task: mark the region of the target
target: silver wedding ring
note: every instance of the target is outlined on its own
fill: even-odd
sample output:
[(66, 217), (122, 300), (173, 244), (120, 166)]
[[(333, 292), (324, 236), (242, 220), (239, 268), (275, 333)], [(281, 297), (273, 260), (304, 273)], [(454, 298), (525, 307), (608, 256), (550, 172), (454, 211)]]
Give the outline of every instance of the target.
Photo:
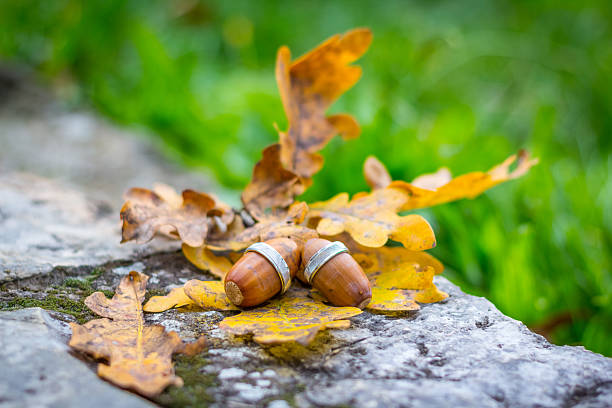
[(304, 271), (304, 275), (309, 284), (313, 284), (311, 283), (319, 269), (335, 256), (341, 253), (349, 252), (348, 248), (340, 241), (334, 241), (321, 248), (311, 257), (306, 266)]
[(255, 252), (266, 258), (272, 265), (276, 271), (281, 281), (281, 294), (285, 293), (289, 287), (291, 282), (291, 277), (289, 268), (286, 262), (280, 253), (274, 248), (268, 244), (263, 242), (258, 242), (248, 247), (244, 252)]

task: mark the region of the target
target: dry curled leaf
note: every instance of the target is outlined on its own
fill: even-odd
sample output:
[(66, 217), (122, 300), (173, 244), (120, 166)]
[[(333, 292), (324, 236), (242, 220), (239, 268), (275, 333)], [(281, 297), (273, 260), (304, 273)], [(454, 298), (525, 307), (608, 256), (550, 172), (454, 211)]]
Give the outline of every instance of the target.
[(215, 200), (208, 195), (191, 190), (183, 191), (180, 206), (175, 200), (166, 201), (154, 191), (140, 188), (131, 188), (126, 195), (127, 200), (123, 206), (120, 215), (123, 222), (122, 235), (122, 242), (134, 240), (140, 243), (146, 242), (153, 238), (155, 234), (163, 228), (169, 228), (177, 234), (183, 242), (195, 247), (202, 245), (208, 231), (207, 213), (215, 207)]
[(392, 181), (391, 177), (383, 163), (380, 162), (377, 158), (373, 156), (369, 156), (365, 161), (363, 171), (365, 180), (372, 190), (384, 188), (388, 186)]
[(246, 310), (235, 316), (225, 318), (220, 324), (220, 328), (235, 335), (254, 334), (253, 340), (261, 344), (278, 344), (288, 342), (295, 342), (305, 345), (309, 344), (320, 330), (327, 328), (346, 328), (351, 323), (345, 320), (363, 312), (359, 309), (352, 307), (333, 307), (308, 297), (306, 291), (294, 288), (280, 298), (273, 299), (263, 306), (254, 309)]
[(194, 303), (204, 309), (231, 310), (240, 310), (234, 305), (233, 305), (225, 293), (223, 282), (219, 281), (210, 281), (190, 280), (184, 284), (184, 292)]
[(99, 363), (97, 375), (121, 387), (131, 389), (144, 396), (152, 397), (160, 393), (169, 385), (182, 386), (182, 380), (175, 375), (171, 358), (174, 353), (183, 352), (194, 353), (202, 350), (204, 345), (203, 338), (190, 346), (184, 344), (176, 332), (167, 332), (162, 325), (145, 325), (141, 304), (144, 298), (148, 276), (132, 271), (122, 279), (112, 299), (107, 299), (102, 292), (93, 293), (85, 301), (86, 305), (95, 313), (105, 318), (90, 321), (83, 325), (71, 323), (72, 335), (69, 345), (75, 349), (89, 354), (98, 359), (105, 359), (109, 364)]
[[(433, 173), (425, 174), (419, 176), (413, 180), (411, 184), (416, 187), (423, 189), (430, 190), (435, 190), (444, 185), (448, 183), (452, 180), (452, 175), (449, 169), (444, 166)], [(392, 182), (390, 180), (389, 184)]]
[(435, 246), (435, 238), (432, 228), (426, 220), (419, 215), (400, 216), (396, 214), (406, 200), (406, 193), (400, 190), (389, 188), (376, 190), (371, 193), (357, 195), (350, 201), (347, 193), (342, 193), (327, 201), (310, 204), (311, 210), (308, 215), (309, 219), (316, 224), (317, 232), (321, 235), (331, 236), (340, 234), (345, 231), (359, 244), (369, 247), (381, 247), (390, 239), (400, 242), (407, 248), (414, 251), (429, 249)]
[[(399, 209), (401, 211), (429, 207), (465, 198), (473, 198), (500, 183), (520, 177), (527, 173), (529, 169), (538, 163), (538, 159), (530, 158), (527, 151), (521, 150), (517, 155), (513, 155), (487, 172), (474, 172), (453, 178), (447, 168), (442, 168), (435, 173), (423, 175), (408, 183), (404, 181), (392, 181), (388, 187), (404, 191), (406, 195), (406, 200)], [(516, 162), (516, 167), (511, 171), (511, 166)], [(367, 165), (367, 161), (364, 165), (364, 171)]]
[(265, 211), (271, 209), (289, 207), (293, 202), (295, 196), (303, 192), (303, 187), (296, 174), (284, 168), (280, 159), (281, 146), (277, 143), (264, 149), (262, 158), (254, 167), (251, 181), (244, 190), (241, 197), (245, 207), (255, 219), (259, 220), (265, 218)]
[(308, 211), (308, 207), (305, 203), (299, 202), (293, 204), (286, 212), (279, 214), (273, 214), (262, 219), (251, 227), (245, 229), (236, 235), (224, 237), (219, 239), (210, 239), (207, 243), (208, 248), (217, 251), (239, 251), (246, 248), (253, 243), (265, 241), (275, 238), (284, 237), (290, 237), (298, 242), (304, 242), (309, 239), (318, 237), (318, 233), (310, 228), (298, 224), (303, 221)]
[(194, 303), (185, 293), (183, 287), (179, 287), (177, 288), (173, 288), (166, 296), (153, 296), (143, 305), (143, 311), (148, 312), (157, 313), (174, 308), (193, 305)]
[(183, 253), (188, 260), (200, 269), (209, 271), (212, 274), (222, 279), (232, 266), (232, 262), (224, 256), (217, 255), (205, 246), (197, 247), (191, 247), (183, 243), (182, 249)]
[(288, 47), (281, 47), (277, 53), (276, 74), (277, 82), (289, 124), (287, 132), (280, 132), (281, 160), (285, 168), (295, 173), (308, 185), (311, 176), (322, 168), (323, 159), (318, 153), (334, 135), (341, 134), (347, 138), (357, 137), (360, 131), (358, 123), (350, 115), (340, 114), (326, 117), (325, 113), (329, 106), (341, 95), (353, 86), (361, 76), (361, 67), (349, 65), (363, 55), (371, 43), (372, 35), (369, 29), (356, 29), (341, 35), (336, 35), (330, 38), (313, 50), (292, 62)]

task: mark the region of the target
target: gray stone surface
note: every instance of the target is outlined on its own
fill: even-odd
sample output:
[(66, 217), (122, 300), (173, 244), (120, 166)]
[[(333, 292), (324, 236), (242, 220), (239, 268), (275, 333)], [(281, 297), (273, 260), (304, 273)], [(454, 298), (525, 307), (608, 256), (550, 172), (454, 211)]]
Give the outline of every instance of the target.
[(69, 349), (66, 344), (70, 331), (68, 325), (52, 318), (41, 308), (31, 308), (8, 312), (0, 312), (0, 362), (2, 362), (0, 372), (0, 408), (45, 407), (81, 407), (86, 406), (91, 408), (150, 407), (154, 405), (130, 393), (114, 387), (102, 380), (83, 362), (69, 354)]
[(612, 407), (612, 360), (578, 347), (552, 345), (542, 337), (532, 332), (522, 323), (505, 316), (486, 299), (468, 295), (444, 278), (438, 277), (437, 284), (451, 295), (447, 301), (424, 306), (418, 313), (407, 315), (377, 315), (366, 312), (352, 319), (353, 327), (346, 330), (334, 330), (319, 335), (311, 347), (281, 346), (261, 348), (247, 338), (231, 338), (215, 327), (224, 314), (216, 312), (193, 313), (170, 311), (149, 316), (149, 320), (167, 324), (187, 337), (194, 337), (201, 332), (207, 333), (212, 342), (207, 354), (208, 364), (202, 369), (217, 376), (219, 383), (211, 392), (216, 402), (214, 407), (280, 404), (273, 401), (290, 396), (290, 403), (299, 407), (324, 407), (347, 406), (364, 408), (377, 407)]
[(0, 283), (47, 273), (58, 267), (101, 264), (113, 260), (129, 259), (164, 250), (178, 249), (178, 243), (168, 240), (157, 240), (141, 247), (133, 244), (120, 245), (120, 223), (117, 212), (106, 202), (90, 199), (80, 192), (51, 180), (25, 173), (10, 173), (0, 176), (0, 269)]
[(177, 247), (167, 242), (158, 241), (146, 246), (119, 245), (120, 224), (118, 212), (123, 202), (122, 194), (131, 187), (150, 187), (156, 182), (163, 182), (180, 190), (190, 188), (214, 192), (226, 199), (234, 199), (238, 197), (218, 187), (203, 174), (189, 173), (163, 159), (148, 138), (120, 129), (86, 111), (75, 111), (68, 109), (44, 91), (31, 85), (11, 72), (0, 69), (0, 232), (0, 283), (47, 273), (57, 267), (100, 264), (112, 260), (127, 259)]

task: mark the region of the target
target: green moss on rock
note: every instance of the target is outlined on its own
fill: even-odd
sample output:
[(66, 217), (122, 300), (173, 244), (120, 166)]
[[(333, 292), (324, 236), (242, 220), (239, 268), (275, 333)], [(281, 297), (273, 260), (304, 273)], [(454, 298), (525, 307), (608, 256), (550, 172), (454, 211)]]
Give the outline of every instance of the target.
[(24, 297), (3, 301), (0, 307), (3, 310), (13, 310), (32, 307), (37, 307), (70, 315), (74, 317), (81, 324), (95, 317), (93, 314), (82, 301), (77, 301), (64, 297), (51, 295), (41, 300), (37, 299)]
[(207, 365), (207, 361), (204, 356), (200, 355), (196, 356), (184, 356), (180, 355), (175, 358), (175, 370), (177, 375), (183, 379), (184, 383), (184, 387), (170, 387), (162, 394), (154, 400), (159, 404), (168, 407), (179, 407), (183, 408), (192, 407), (205, 407), (214, 402), (213, 398), (208, 394), (208, 389), (217, 385), (217, 380), (215, 375), (202, 372), (202, 368)]

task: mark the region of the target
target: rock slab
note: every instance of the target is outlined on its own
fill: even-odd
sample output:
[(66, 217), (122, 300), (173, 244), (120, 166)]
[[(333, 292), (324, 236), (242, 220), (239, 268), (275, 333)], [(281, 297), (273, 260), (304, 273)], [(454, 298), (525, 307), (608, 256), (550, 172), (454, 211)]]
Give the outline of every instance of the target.
[(68, 354), (67, 340), (71, 331), (67, 324), (51, 318), (48, 313), (38, 307), (10, 312), (0, 312), (0, 360), (1, 364), (0, 375), (0, 408), (43, 407), (63, 407), (118, 408), (129, 407), (140, 408), (153, 407), (151, 403), (132, 394), (112, 386), (102, 380), (83, 362)]
[(56, 267), (64, 267), (101, 264), (113, 260), (129, 259), (164, 250), (168, 251), (179, 247), (176, 242), (159, 240), (143, 246), (120, 244), (120, 222), (116, 212), (106, 202), (92, 199), (80, 192), (61, 183), (27, 173), (11, 173), (0, 176), (0, 269), (0, 283), (42, 275), (49, 273)]
[[(345, 330), (332, 330), (319, 335), (311, 347), (279, 346), (262, 348), (247, 339), (228, 337), (212, 323), (202, 324), (202, 320), (211, 319), (216, 312), (186, 313), (171, 311), (148, 316), (153, 321), (168, 325), (186, 336), (194, 336), (201, 332), (207, 332), (211, 340), (206, 371), (217, 376), (219, 383), (211, 392), (216, 402), (214, 407), (270, 406), (280, 396), (291, 395), (291, 405), (301, 407), (328, 407), (347, 406), (360, 408), (407, 407), (601, 407), (612, 407), (612, 360), (579, 347), (552, 345), (543, 337), (532, 332), (523, 324), (502, 314), (486, 299), (468, 295), (444, 278), (436, 277), (436, 284), (451, 295), (447, 301), (423, 306), (419, 312), (411, 315), (378, 315), (367, 312), (353, 318), (352, 328)], [(224, 317), (218, 312), (218, 321)]]

